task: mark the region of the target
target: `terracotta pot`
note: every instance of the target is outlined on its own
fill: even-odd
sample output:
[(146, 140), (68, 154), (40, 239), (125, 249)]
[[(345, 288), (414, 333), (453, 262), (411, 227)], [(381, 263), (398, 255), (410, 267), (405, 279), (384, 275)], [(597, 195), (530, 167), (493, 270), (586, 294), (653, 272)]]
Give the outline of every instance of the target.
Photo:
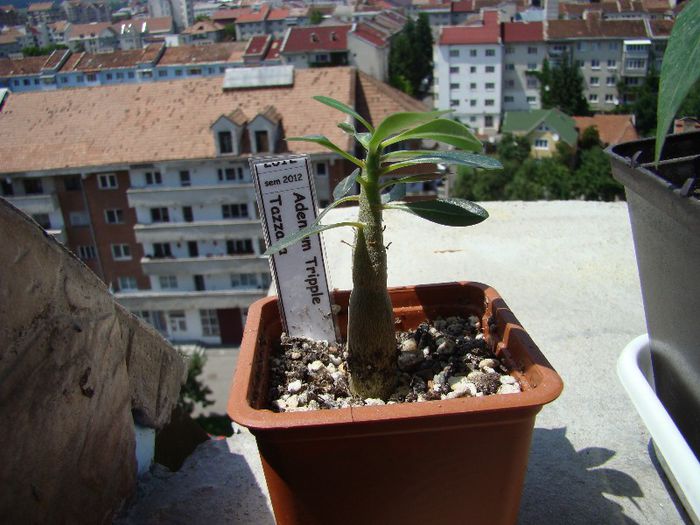
[[(516, 522), (535, 417), (544, 404), (554, 400), (562, 390), (563, 383), (494, 289), (478, 283), (452, 283), (390, 289), (398, 329), (414, 328), (428, 317), (477, 314), (486, 328), (486, 336), (498, 355), (521, 371), (514, 373), (524, 387), (521, 394), (304, 412), (276, 413), (264, 408), (268, 389), (269, 357), (280, 336), (281, 328), (276, 297), (262, 299), (250, 308), (227, 411), (233, 420), (249, 428), (256, 438), (276, 519), (279, 524), (462, 523), (496, 525)], [(346, 326), (349, 292), (335, 292), (335, 303), (341, 305), (340, 324)]]

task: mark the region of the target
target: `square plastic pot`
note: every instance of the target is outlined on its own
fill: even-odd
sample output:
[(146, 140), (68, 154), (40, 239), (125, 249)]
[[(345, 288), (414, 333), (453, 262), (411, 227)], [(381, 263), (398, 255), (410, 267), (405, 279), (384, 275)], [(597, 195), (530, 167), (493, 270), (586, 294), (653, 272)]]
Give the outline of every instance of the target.
[[(276, 297), (263, 299), (250, 307), (227, 413), (236, 422), (249, 428), (256, 438), (276, 519), (279, 524), (463, 523), (495, 525), (516, 523), (536, 413), (561, 393), (563, 383), (495, 290), (483, 284), (462, 282), (390, 289), (398, 330), (416, 327), (420, 322), (441, 315), (479, 315), (487, 340), (499, 357), (512, 365), (523, 388), (522, 393), (438, 401), (303, 412), (276, 413), (266, 409), (270, 355), (279, 341), (281, 326)], [(334, 302), (341, 306), (339, 321), (343, 331), (347, 321), (348, 292), (335, 292)]]
[[(607, 151), (611, 158), (613, 176), (625, 186), (649, 338), (654, 379), (657, 394), (697, 457), (700, 458), (700, 316), (700, 279), (697, 271), (700, 266), (700, 189), (692, 190), (692, 179), (700, 174), (700, 131), (668, 136), (662, 158), (657, 167), (653, 162), (655, 140), (651, 139), (630, 142), (611, 147)], [(684, 185), (689, 191), (683, 192)]]

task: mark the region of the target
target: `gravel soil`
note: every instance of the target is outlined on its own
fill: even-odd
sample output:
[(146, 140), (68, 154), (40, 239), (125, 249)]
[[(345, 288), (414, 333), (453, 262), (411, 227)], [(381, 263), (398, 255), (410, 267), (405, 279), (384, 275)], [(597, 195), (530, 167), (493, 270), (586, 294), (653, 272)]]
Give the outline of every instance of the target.
[(350, 391), (346, 349), (344, 344), (339, 344), (282, 336), (279, 351), (272, 360), (269, 402), (272, 409), (279, 412), (298, 411), (448, 399), (520, 392), (521, 388), (516, 379), (510, 375), (510, 369), (492, 353), (484, 337), (480, 321), (475, 315), (465, 319), (458, 317), (439, 318), (431, 322), (425, 321), (414, 330), (396, 333), (397, 388), (388, 400), (355, 397)]

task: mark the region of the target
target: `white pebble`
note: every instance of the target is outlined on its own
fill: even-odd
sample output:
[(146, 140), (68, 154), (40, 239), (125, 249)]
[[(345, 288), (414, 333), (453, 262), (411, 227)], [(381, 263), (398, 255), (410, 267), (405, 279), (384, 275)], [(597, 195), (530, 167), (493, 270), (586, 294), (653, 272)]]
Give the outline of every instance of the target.
[(308, 372), (312, 374), (316, 374), (320, 372), (320, 371), (326, 367), (323, 364), (320, 360), (317, 360), (307, 365)]
[(287, 409), (287, 404), (284, 400), (280, 399), (278, 399), (273, 402), (276, 407), (281, 411), (283, 411)]
[(516, 383), (517, 384), (502, 384), (498, 389), (497, 393), (500, 394), (509, 394), (518, 393), (522, 390), (520, 390), (520, 386)]
[(302, 387), (302, 383), (301, 380), (295, 380), (288, 385), (287, 390), (292, 394), (294, 394), (300, 391)]
[(500, 380), (501, 384), (516, 384), (517, 380), (513, 377), (509, 375), (501, 375)]
[(448, 380), (448, 384), (449, 384), (452, 390), (454, 390), (456, 385), (461, 382), (466, 382), (467, 379), (466, 376), (456, 375), (455, 376), (451, 376)]
[(490, 368), (492, 372), (494, 370), (493, 369), (497, 368), (500, 364), (496, 359), (491, 358), (487, 358), (482, 360), (481, 360), (478, 365), (480, 369)]
[(341, 357), (335, 355), (331, 355), (330, 358), (331, 363), (335, 366), (337, 367), (341, 365), (342, 361)]
[(297, 408), (299, 403), (299, 400), (297, 395), (291, 395), (286, 401), (287, 406), (290, 408)]
[(413, 338), (409, 338), (402, 342), (401, 347), (401, 351), (404, 352), (414, 352), (417, 350), (417, 346), (416, 342)]
[(368, 398), (364, 400), (366, 406), (378, 406), (385, 405), (385, 403), (382, 399), (376, 398)]

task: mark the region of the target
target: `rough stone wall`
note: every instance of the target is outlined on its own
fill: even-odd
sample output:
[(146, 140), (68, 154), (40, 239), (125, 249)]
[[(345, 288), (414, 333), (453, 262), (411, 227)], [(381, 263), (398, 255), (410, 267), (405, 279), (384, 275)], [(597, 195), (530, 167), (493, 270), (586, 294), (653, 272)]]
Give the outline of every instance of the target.
[(109, 523), (114, 512), (134, 493), (136, 482), (135, 440), (132, 417), (142, 425), (160, 429), (169, 419), (185, 375), (185, 365), (172, 347), (155, 331), (114, 302), (105, 284), (68, 250), (45, 234), (37, 224), (0, 198), (0, 488), (0, 514), (4, 523)]

